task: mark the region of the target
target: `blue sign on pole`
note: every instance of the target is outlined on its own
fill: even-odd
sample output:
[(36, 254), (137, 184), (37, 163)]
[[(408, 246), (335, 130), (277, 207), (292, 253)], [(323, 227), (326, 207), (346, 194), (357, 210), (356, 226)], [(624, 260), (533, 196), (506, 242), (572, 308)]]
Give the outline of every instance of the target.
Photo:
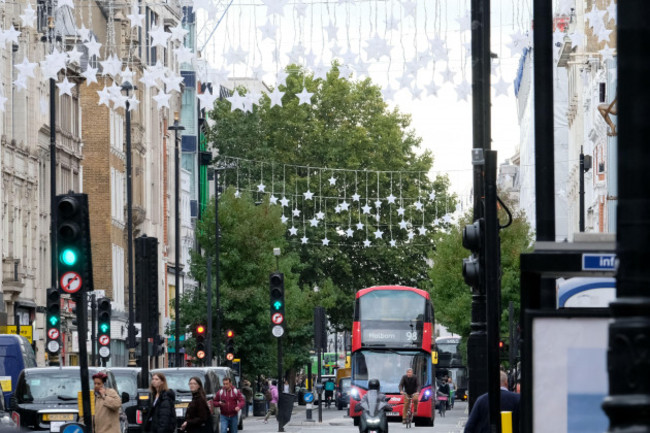
[(314, 395), (311, 393), (305, 393), (304, 396), (304, 401), (308, 403), (310, 403), (314, 401)]
[(83, 425), (79, 423), (68, 423), (64, 425), (63, 425), (60, 430), (61, 433), (84, 433), (85, 431), (84, 425)]
[(582, 270), (587, 271), (615, 271), (616, 254), (582, 254)]

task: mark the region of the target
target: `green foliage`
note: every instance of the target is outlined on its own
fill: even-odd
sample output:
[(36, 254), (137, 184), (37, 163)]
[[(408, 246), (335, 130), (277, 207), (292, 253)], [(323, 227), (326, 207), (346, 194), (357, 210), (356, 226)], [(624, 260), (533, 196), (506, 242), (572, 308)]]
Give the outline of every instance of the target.
[[(465, 340), (469, 337), (471, 313), (471, 289), (465, 283), (462, 276), (462, 260), (470, 255), (469, 251), (462, 247), (462, 227), (472, 222), (471, 215), (467, 214), (458, 224), (451, 227), (447, 233), (440, 234), (436, 244), (436, 250), (432, 253), (431, 258), (434, 264), (429, 273), (433, 285), (431, 292), (436, 314), (436, 321), (447, 327), (449, 331), (461, 335)], [(531, 244), (532, 236), (529, 225), (522, 211), (513, 216), (513, 221), (510, 226), (500, 231), (501, 247), (501, 305), (503, 313), (501, 323), (501, 335), (508, 335), (508, 306), (510, 301), (514, 302), (515, 317), (519, 318), (520, 280), (519, 266), (520, 254), (528, 250)], [(500, 210), (499, 215), (502, 225), (508, 220), (504, 212)]]
[[(287, 250), (298, 255), (301, 266), (296, 269), (298, 286), (307, 292), (318, 288), (321, 305), (325, 306), (332, 325), (338, 330), (351, 329), (354, 293), (364, 287), (383, 284), (399, 284), (428, 288), (428, 256), (433, 248), (436, 230), (447, 225), (439, 218), (455, 209), (456, 198), (448, 193), (449, 180), (443, 176), (431, 181), (426, 174), (433, 168), (431, 153), (419, 151), (420, 140), (410, 128), (410, 118), (396, 110), (389, 110), (382, 98), (379, 88), (369, 80), (355, 82), (339, 78), (336, 65), (326, 80), (316, 79), (294, 66), (288, 67), (287, 85), (279, 88), (284, 92), (283, 107), (270, 107), (268, 96), (250, 114), (232, 110), (228, 101), (218, 101), (211, 115), (216, 124), (208, 133), (209, 142), (217, 147), (220, 161), (228, 163), (237, 157), (237, 169), (225, 172), (227, 182), (255, 192), (257, 184), (263, 180), (267, 190), (286, 197), (292, 202), (284, 213), (290, 217), (289, 209), (296, 206), (304, 211), (297, 223), (300, 236), (287, 236)], [(387, 230), (386, 221), (392, 221), (393, 228), (403, 217), (396, 214), (396, 206), (387, 206), (385, 199), (391, 192), (398, 196), (413, 198), (422, 197), (426, 219), (412, 205), (412, 201), (404, 203), (404, 220), (412, 222), (412, 230), (424, 224), (428, 232), (409, 241), (407, 230)], [(384, 199), (380, 211), (382, 226), (375, 218), (361, 213), (359, 207), (367, 203), (353, 203), (350, 197), (357, 192), (363, 197)], [(299, 243), (304, 223), (322, 208), (326, 213), (325, 221), (317, 227), (308, 227), (308, 245)], [(326, 198), (311, 209), (304, 205), (301, 194), (308, 190)], [(312, 105), (299, 105), (296, 96), (304, 87), (313, 94)], [(347, 212), (332, 212), (343, 196), (352, 205)], [(350, 238), (341, 233), (360, 221), (365, 226)], [(373, 232), (378, 229), (384, 231), (383, 239), (375, 239)], [(330, 246), (322, 246), (319, 241), (326, 236), (331, 240)], [(326, 180), (331, 176), (337, 177), (337, 184), (331, 187)], [(373, 245), (366, 249), (362, 242), (368, 238)], [(398, 243), (397, 248), (389, 245), (391, 237)], [(427, 199), (433, 190), (436, 196), (435, 201)]]

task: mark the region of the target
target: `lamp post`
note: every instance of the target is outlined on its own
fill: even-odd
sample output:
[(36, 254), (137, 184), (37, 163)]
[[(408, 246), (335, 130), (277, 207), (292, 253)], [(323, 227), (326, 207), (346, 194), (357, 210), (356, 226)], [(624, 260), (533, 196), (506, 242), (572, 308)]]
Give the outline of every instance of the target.
[[(122, 83), (121, 90), (124, 91), (127, 98), (125, 108), (126, 130), (126, 176), (127, 210), (127, 238), (128, 294), (129, 295), (128, 332), (129, 366), (136, 366), (135, 353), (134, 299), (133, 286), (133, 238), (132, 215), (132, 161), (131, 138), (131, 123), (130, 106), (128, 98), (130, 91), (134, 91), (138, 88), (134, 86), (127, 80)], [(141, 343), (146, 345), (146, 342)]]
[(221, 322), (220, 299), (220, 236), (219, 213), (218, 214), (219, 206), (219, 169), (214, 169), (215, 189), (215, 239), (216, 258), (215, 275), (216, 299), (217, 316), (216, 323), (216, 357), (217, 365), (220, 365), (220, 346), (221, 332), (220, 328)]
[(180, 344), (180, 331), (179, 302), (180, 292), (179, 288), (180, 280), (180, 274), (179, 270), (180, 264), (180, 217), (179, 213), (180, 193), (180, 153), (178, 135), (178, 130), (184, 130), (185, 128), (179, 124), (179, 114), (177, 111), (174, 116), (174, 121), (173, 126), (169, 126), (168, 130), (174, 130), (175, 162), (175, 251), (175, 361), (174, 363), (176, 367), (181, 367)]

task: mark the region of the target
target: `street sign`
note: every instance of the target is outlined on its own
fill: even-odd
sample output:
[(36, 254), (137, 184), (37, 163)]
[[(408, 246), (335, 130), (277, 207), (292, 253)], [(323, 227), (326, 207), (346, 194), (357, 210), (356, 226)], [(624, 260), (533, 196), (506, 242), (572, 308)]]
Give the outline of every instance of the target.
[(309, 392), (304, 394), (304, 401), (308, 403), (311, 403), (313, 400), (314, 402), (314, 394)]
[(83, 424), (77, 423), (68, 423), (60, 427), (60, 432), (63, 433), (84, 433), (86, 432), (85, 427)]
[[(20, 335), (24, 337), (31, 343), (33, 343), (33, 329), (32, 325), (21, 325), (20, 330)], [(8, 325), (6, 326), (0, 326), (0, 333), (5, 334), (17, 334), (17, 325)]]
[(199, 350), (196, 355), (198, 359), (204, 359), (205, 357), (205, 351), (201, 350)]
[(229, 353), (226, 355), (226, 359), (229, 361), (233, 361), (234, 357), (235, 356), (231, 353)]
[(60, 345), (58, 341), (54, 340), (50, 340), (47, 344), (47, 349), (50, 353), (54, 353), (59, 351)]
[(81, 289), (82, 281), (81, 276), (75, 272), (70, 271), (63, 274), (60, 279), (60, 284), (61, 288), (64, 292), (72, 294), (77, 292)]
[(102, 335), (99, 337), (99, 341), (100, 345), (104, 346), (108, 346), (110, 342), (110, 337), (107, 335)]
[(582, 254), (582, 271), (614, 271), (616, 268), (616, 254), (610, 254), (605, 253), (603, 254)]
[(272, 316), (272, 320), (273, 324), (278, 325), (282, 324), (282, 323), (284, 319), (283, 315), (280, 313), (274, 313)]
[(281, 337), (284, 333), (284, 329), (283, 327), (279, 325), (275, 325), (274, 327), (273, 325), (272, 332), (273, 336), (277, 337)]
[(48, 330), (48, 338), (52, 340), (57, 340), (59, 337), (59, 330), (55, 328), (52, 328)]
[(99, 350), (99, 355), (102, 357), (107, 358), (110, 354), (110, 350), (108, 346), (101, 346)]

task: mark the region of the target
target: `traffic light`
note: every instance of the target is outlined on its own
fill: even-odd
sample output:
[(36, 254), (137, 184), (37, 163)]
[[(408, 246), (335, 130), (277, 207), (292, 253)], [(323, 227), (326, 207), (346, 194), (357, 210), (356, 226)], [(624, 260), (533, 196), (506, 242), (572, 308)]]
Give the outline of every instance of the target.
[(484, 219), (480, 218), (473, 223), (465, 226), (463, 229), (462, 243), (464, 248), (469, 249), (472, 253), (470, 257), (463, 259), (463, 263), (462, 272), (464, 280), (468, 285), (474, 288), (478, 288), (482, 286), (485, 259), (483, 254), (484, 236), (485, 232), (484, 227)]
[(57, 269), (61, 291), (71, 294), (80, 293), (93, 289), (92, 274), (92, 265), (89, 222), (88, 213), (88, 202), (86, 194), (64, 194), (56, 196), (56, 221)]
[(499, 356), (501, 361), (508, 360), (509, 358), (509, 347), (507, 343), (503, 340), (499, 340)]
[(202, 360), (205, 358), (206, 354), (205, 342), (206, 328), (204, 324), (198, 324), (195, 329), (194, 334), (196, 342), (196, 358)]
[(48, 288), (46, 296), (47, 297), (46, 302), (47, 341), (46, 348), (49, 354), (57, 354), (60, 349), (60, 294), (58, 290), (53, 288)]
[(110, 357), (110, 343), (111, 335), (110, 337), (111, 319), (111, 302), (109, 298), (104, 297), (97, 300), (98, 332), (99, 355), (106, 360)]
[(277, 272), (270, 274), (270, 309), (272, 326), (272, 334), (276, 337), (280, 337), (284, 334), (285, 312), (284, 289), (284, 274)]
[(232, 361), (235, 357), (234, 340), (234, 331), (230, 330), (226, 330), (226, 346), (225, 344), (226, 351), (226, 358), (228, 361)]

